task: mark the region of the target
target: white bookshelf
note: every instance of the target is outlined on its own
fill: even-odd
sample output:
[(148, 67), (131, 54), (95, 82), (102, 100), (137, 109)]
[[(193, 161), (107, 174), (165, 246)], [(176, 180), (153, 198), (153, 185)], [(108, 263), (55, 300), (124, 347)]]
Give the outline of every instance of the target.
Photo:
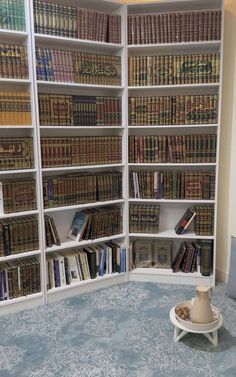
[[(32, 27), (32, 39), (33, 57), (37, 47), (57, 48), (63, 50), (93, 53), (108, 54), (116, 56), (121, 56), (122, 64), (122, 70), (121, 85), (104, 85), (88, 84), (69, 82), (55, 82), (51, 81), (37, 80), (35, 64), (34, 66), (35, 100), (36, 121), (38, 134), (38, 144), (41, 136), (45, 137), (68, 136), (74, 137), (83, 136), (122, 136), (122, 160), (120, 163), (91, 165), (69, 166), (43, 168), (40, 162), (41, 158), (39, 157), (39, 164), (40, 180), (51, 175), (60, 174), (107, 171), (117, 171), (122, 172), (123, 180), (123, 199), (110, 200), (91, 203), (86, 203), (74, 205), (49, 208), (43, 208), (43, 198), (42, 185), (40, 194), (41, 200), (41, 208), (42, 216), (47, 215), (53, 218), (62, 244), (58, 246), (47, 247), (43, 242), (43, 252), (45, 266), (47, 257), (46, 256), (60, 252), (65, 252), (72, 248), (93, 245), (98, 245), (106, 242), (110, 240), (119, 241), (124, 243), (128, 235), (126, 226), (124, 212), (127, 207), (125, 189), (126, 181), (125, 177), (126, 171), (125, 154), (126, 136), (125, 134), (127, 125), (123, 114), (122, 117), (122, 126), (78, 126), (70, 127), (44, 126), (40, 125), (38, 102), (38, 93), (71, 94), (75, 95), (98, 96), (114, 96), (122, 98), (122, 115), (127, 102), (125, 94), (127, 87), (125, 76), (126, 58), (125, 35), (124, 31), (126, 27), (126, 7), (116, 2), (110, 1), (105, 1), (89, 0), (86, 4), (78, 3), (78, 6), (99, 10), (103, 9), (105, 11), (121, 15), (122, 19), (122, 44), (117, 44), (62, 37), (35, 33)], [(67, 238), (68, 231), (76, 211), (88, 208), (97, 208), (110, 205), (117, 205), (123, 213), (123, 233), (97, 239), (76, 242)], [(44, 282), (44, 295), (45, 302), (50, 302), (57, 299), (92, 290), (127, 280), (127, 273), (119, 274), (115, 273), (94, 279), (86, 280), (76, 284), (71, 284), (65, 287), (58, 287), (47, 291), (46, 271), (45, 269)], [(74, 1), (69, 1), (67, 5), (77, 5)], [(42, 237), (45, 238), (45, 229), (42, 227)], [(32, 9), (33, 0), (31, 0), (31, 11)], [(33, 17), (31, 17), (31, 22), (33, 26)], [(40, 144), (39, 145), (39, 155), (40, 157)], [(64, 4), (59, 0), (58, 3)]]
[[(223, 9), (223, 0), (159, 0), (158, 2), (134, 3), (127, 5), (118, 0), (68, 0), (67, 5), (89, 8), (120, 14), (122, 18), (122, 39), (120, 44), (101, 42), (34, 33), (33, 0), (25, 0), (26, 32), (0, 29), (0, 43), (19, 44), (28, 46), (29, 79), (0, 79), (1, 90), (10, 91), (28, 90), (31, 94), (32, 124), (28, 126), (0, 126), (0, 135), (6, 137), (29, 136), (33, 137), (35, 166), (31, 169), (0, 171), (0, 179), (34, 177), (36, 181), (37, 195), (37, 210), (0, 215), (1, 220), (20, 216), (37, 215), (39, 222), (39, 249), (5, 257), (0, 257), (0, 263), (33, 256), (40, 260), (41, 274), (41, 292), (36, 294), (0, 302), (0, 314), (53, 301), (96, 289), (127, 281), (147, 281), (180, 284), (205, 284), (213, 286), (215, 282), (217, 201), (220, 132), (221, 122), (222, 71), (223, 49), (223, 20), (222, 24), (222, 39), (213, 41), (128, 45), (127, 30), (127, 16), (165, 12), (209, 10)], [(182, 240), (208, 239), (214, 241), (214, 253), (213, 274), (209, 277), (202, 276), (199, 272), (193, 273), (173, 273), (171, 269), (138, 268), (126, 273), (105, 275), (94, 279), (84, 281), (64, 287), (47, 290), (46, 267), (46, 256), (70, 250), (70, 248), (101, 244), (110, 240), (125, 242), (127, 253), (130, 240), (145, 239), (172, 239), (175, 253)], [(169, 55), (209, 53), (221, 52), (221, 68), (220, 83), (215, 83), (147, 86), (128, 86), (128, 56)], [(35, 54), (36, 47), (42, 47), (94, 53), (117, 55), (121, 56), (122, 66), (122, 76), (121, 85), (101, 85), (37, 80)], [(219, 94), (218, 121), (214, 124), (164, 125), (152, 125), (128, 126), (128, 96), (181, 95), (192, 95)], [(81, 126), (77, 127), (41, 126), (39, 118), (38, 93), (66, 94), (92, 96), (116, 96), (122, 98), (122, 126)], [(216, 170), (216, 189), (215, 200), (178, 200), (129, 198), (129, 170), (155, 170)], [(217, 135), (217, 157), (215, 163), (128, 163), (128, 135), (161, 135), (206, 134), (213, 133)], [(123, 199), (49, 208), (44, 208), (42, 181), (44, 177), (89, 172), (93, 173), (112, 170), (122, 172), (123, 180)], [(41, 162), (40, 137), (50, 137), (106, 136), (122, 136), (122, 163), (108, 164), (43, 168)], [(67, 233), (75, 212), (79, 210), (115, 204), (121, 208), (123, 215), (123, 232), (113, 236), (77, 242), (67, 239)], [(196, 236), (191, 226), (188, 232), (180, 236), (175, 233), (173, 229), (183, 211), (194, 204), (211, 204), (215, 206), (215, 232), (213, 236)], [(140, 233), (129, 233), (129, 204), (160, 204), (161, 208), (159, 232), (154, 234)], [(61, 246), (46, 247), (45, 240), (44, 215), (49, 215), (54, 219), (61, 241)], [(65, 5), (63, 0), (53, 0), (53, 2)], [(127, 257), (127, 272), (129, 264)]]
[(29, 77), (26, 79), (0, 78), (1, 91), (12, 92), (21, 92), (25, 91), (30, 94), (31, 104), (31, 109), (32, 125), (12, 125), (0, 126), (0, 137), (31, 137), (33, 140), (33, 145), (34, 167), (30, 169), (6, 170), (0, 171), (0, 179), (10, 179), (31, 178), (35, 179), (36, 193), (36, 199), (37, 209), (5, 214), (0, 214), (0, 221), (5, 220), (34, 215), (38, 221), (39, 245), (39, 249), (35, 250), (25, 251), (21, 253), (0, 257), (0, 263), (12, 262), (19, 261), (23, 258), (34, 257), (40, 261), (41, 288), (40, 292), (0, 302), (0, 313), (2, 314), (32, 306), (39, 305), (44, 303), (43, 281), (43, 271), (44, 265), (42, 255), (42, 239), (41, 234), (42, 224), (42, 220), (40, 208), (40, 195), (39, 191), (40, 181), (38, 165), (38, 144), (36, 123), (34, 83), (32, 57), (31, 32), (29, 5), (29, 0), (25, 0), (25, 31), (7, 30), (0, 29), (0, 43), (25, 46), (27, 47), (28, 61), (28, 67)]
[[(189, 95), (216, 94), (219, 96), (218, 107), (218, 122), (214, 124), (172, 125), (155, 125), (147, 126), (144, 124), (140, 126), (128, 126), (129, 135), (165, 135), (201, 134), (212, 133), (217, 135), (217, 154), (215, 163), (154, 163), (150, 164), (146, 163), (129, 163), (129, 170), (135, 171), (150, 170), (194, 170), (205, 169), (214, 170), (216, 174), (216, 179), (215, 200), (183, 200), (145, 199), (129, 198), (129, 204), (161, 204), (159, 230), (157, 234), (137, 233), (129, 233), (130, 240), (143, 239), (170, 239), (173, 243), (173, 255), (176, 255), (180, 242), (186, 240), (200, 240), (202, 239), (214, 241), (213, 261), (213, 272), (211, 276), (202, 276), (200, 272), (190, 273), (173, 273), (171, 269), (147, 268), (136, 268), (130, 271), (129, 276), (129, 280), (134, 281), (143, 281), (158, 282), (178, 284), (204, 284), (213, 286), (215, 282), (216, 242), (217, 200), (217, 195), (219, 156), (220, 126), (221, 116), (222, 71), (223, 51), (223, 16), (222, 18), (221, 35), (221, 40), (190, 42), (167, 43), (153, 44), (136, 44), (128, 45), (128, 53), (130, 57), (142, 56), (174, 55), (187, 54), (220, 53), (221, 57), (220, 78), (219, 83), (188, 84), (172, 85), (146, 86), (128, 86), (129, 96), (176, 95)], [(223, 0), (205, 0), (207, 1), (195, 0), (178, 1), (170, 0), (161, 0), (157, 2), (133, 3), (128, 5), (128, 15), (154, 14), (160, 12), (181, 12), (205, 10), (222, 10), (222, 15), (224, 8)], [(214, 236), (197, 236), (193, 230), (192, 223), (190, 229), (182, 235), (177, 235), (173, 229), (178, 220), (187, 208), (196, 204), (211, 204), (215, 206)]]

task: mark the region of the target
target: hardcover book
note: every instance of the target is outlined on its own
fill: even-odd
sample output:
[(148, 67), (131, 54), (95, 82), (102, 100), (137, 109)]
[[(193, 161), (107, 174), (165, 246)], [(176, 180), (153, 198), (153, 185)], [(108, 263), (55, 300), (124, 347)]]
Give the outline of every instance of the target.
[(176, 225), (174, 229), (177, 234), (183, 234), (185, 231), (189, 226), (194, 218), (196, 214), (191, 208), (188, 208), (180, 219)]
[(147, 268), (152, 266), (153, 262), (153, 251), (152, 253), (153, 245), (153, 241), (151, 240), (137, 240), (135, 241), (134, 242), (133, 249), (135, 265), (136, 268)]
[(171, 268), (172, 260), (172, 242), (168, 240), (167, 241), (163, 240), (157, 240), (159, 241), (154, 241), (153, 254), (153, 267), (158, 268), (162, 268), (169, 269)]
[(74, 240), (79, 241), (81, 234), (86, 226), (88, 219), (88, 215), (82, 211), (77, 211), (73, 219), (72, 223), (70, 227), (69, 232), (67, 237)]

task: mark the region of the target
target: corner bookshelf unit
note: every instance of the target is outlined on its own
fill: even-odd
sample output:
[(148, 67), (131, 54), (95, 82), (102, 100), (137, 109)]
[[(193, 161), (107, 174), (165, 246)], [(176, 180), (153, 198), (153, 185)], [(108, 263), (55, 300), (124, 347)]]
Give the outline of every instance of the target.
[[(181, 1), (163, 0), (156, 3), (128, 4), (128, 40), (129, 74), (128, 90), (129, 96), (129, 124), (128, 128), (130, 141), (129, 163), (130, 187), (129, 201), (130, 211), (143, 211), (137, 208), (159, 205), (159, 229), (156, 233), (130, 232), (131, 254), (131, 269), (129, 273), (129, 280), (159, 282), (179, 284), (204, 284), (213, 286), (215, 282), (217, 194), (219, 147), (221, 110), (223, 44), (223, 1), (203, 1), (199, 0)], [(172, 262), (177, 259), (177, 254), (184, 243), (213, 241), (211, 272), (206, 276), (201, 275), (199, 264), (185, 271), (173, 272), (171, 266), (153, 268), (151, 262), (145, 267), (135, 253), (140, 253), (145, 260), (143, 243), (148, 240), (153, 241), (154, 254), (159, 242), (172, 241)], [(214, 210), (214, 231), (210, 234), (196, 234), (193, 224), (182, 234), (176, 234), (174, 228), (180, 218), (189, 207), (193, 208), (197, 206), (213, 206)], [(199, 186), (201, 172), (213, 176), (212, 197), (186, 196), (186, 182), (181, 196), (179, 192), (182, 178), (185, 183), (192, 173), (195, 180), (190, 184)], [(204, 103), (200, 102), (208, 97), (216, 99), (214, 119), (203, 115)], [(206, 142), (210, 133), (215, 140), (215, 159), (208, 159), (210, 143)], [(213, 76), (204, 73), (204, 64), (208, 64), (215, 68)], [(168, 156), (160, 161), (164, 142), (168, 143)], [(164, 194), (157, 197), (160, 183), (155, 180), (163, 179)], [(196, 157), (183, 160), (192, 147)], [(180, 103), (184, 97), (192, 100), (188, 109), (187, 100), (183, 106)], [(168, 189), (167, 185), (171, 186), (169, 196), (165, 193)], [(156, 185), (153, 193), (150, 185)], [(136, 244), (140, 240), (140, 251)], [(183, 113), (178, 115), (177, 107)], [(137, 257), (137, 266), (133, 260)], [(192, 265), (197, 262), (192, 259)], [(205, 142), (209, 145), (205, 148)]]
[[(12, 15), (8, 13), (6, 4), (12, 0), (0, 0), (6, 17), (0, 19), (0, 48), (7, 51), (0, 64), (0, 145), (5, 153), (0, 169), (0, 314), (53, 301), (130, 280), (186, 284), (215, 284), (217, 192), (221, 110), (223, 39), (223, 0), (164, 0), (126, 5), (118, 0), (69, 0), (66, 4), (61, 0), (21, 0), (12, 3), (21, 8)], [(204, 276), (199, 272), (172, 272), (172, 268), (148, 267), (135, 267), (129, 251), (131, 243), (139, 240), (149, 243), (172, 241), (172, 256), (175, 257), (182, 242), (211, 241), (213, 245), (213, 262), (210, 276)], [(172, 194), (157, 196), (150, 193), (152, 178), (161, 172), (171, 183), (187, 179), (198, 185), (200, 179), (208, 180), (208, 194), (185, 197)], [(214, 208), (214, 230), (212, 234), (195, 234), (193, 223), (183, 235), (177, 235), (173, 228), (185, 210), (198, 205)], [(130, 212), (138, 206), (158, 211), (159, 228), (149, 232), (129, 227)], [(74, 216), (78, 212), (86, 218), (83, 234), (75, 239), (67, 238)], [(68, 275), (68, 260), (72, 264), (75, 260), (77, 278)], [(16, 286), (16, 280), (21, 272), (24, 287)], [(188, 160), (181, 159), (185, 147), (189, 154)], [(201, 22), (203, 35), (199, 38)], [(205, 29), (211, 24), (209, 35)], [(35, 236), (30, 239), (30, 228)], [(132, 178), (136, 185), (132, 189)]]

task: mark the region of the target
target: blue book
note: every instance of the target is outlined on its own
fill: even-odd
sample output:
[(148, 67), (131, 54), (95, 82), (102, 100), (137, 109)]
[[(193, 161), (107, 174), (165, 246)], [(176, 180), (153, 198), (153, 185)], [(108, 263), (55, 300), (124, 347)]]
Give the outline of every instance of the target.
[(126, 250), (125, 246), (121, 246), (120, 250), (121, 258), (121, 267), (120, 272), (123, 273), (121, 272), (126, 272)]
[(81, 237), (82, 233), (85, 229), (89, 216), (85, 212), (81, 211), (82, 212), (77, 211), (74, 217), (67, 237), (74, 240), (79, 241)]
[(106, 251), (105, 249), (101, 249), (100, 257), (99, 270), (99, 276), (103, 276), (105, 272), (106, 262)]

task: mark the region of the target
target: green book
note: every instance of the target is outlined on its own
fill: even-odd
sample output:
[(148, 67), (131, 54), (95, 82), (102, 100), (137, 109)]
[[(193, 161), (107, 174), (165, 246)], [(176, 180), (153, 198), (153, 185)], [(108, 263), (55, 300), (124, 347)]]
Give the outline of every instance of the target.
[(204, 241), (203, 240), (199, 242), (201, 249), (201, 266), (200, 271), (203, 276), (210, 276), (212, 267), (212, 241), (208, 240)]

